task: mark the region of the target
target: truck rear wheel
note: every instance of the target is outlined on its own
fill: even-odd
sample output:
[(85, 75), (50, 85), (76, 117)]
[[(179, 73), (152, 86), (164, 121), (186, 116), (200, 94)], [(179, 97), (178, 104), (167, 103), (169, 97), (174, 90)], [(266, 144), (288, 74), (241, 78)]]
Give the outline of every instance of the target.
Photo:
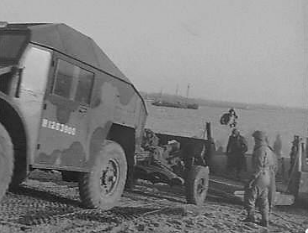
[(203, 204), (207, 194), (208, 189), (209, 177), (209, 171), (208, 167), (200, 166), (193, 166), (188, 173), (186, 181), (185, 180), (186, 196), (187, 202), (190, 204), (194, 204), (199, 206)]
[(8, 133), (4, 127), (0, 123), (0, 201), (8, 188), (9, 184), (10, 184), (13, 171), (14, 158), (13, 145), (10, 137)]
[(81, 174), (79, 182), (79, 189), (80, 197), (84, 206), (87, 208), (100, 208), (106, 210), (111, 208), (115, 206), (119, 200), (123, 192), (126, 180), (127, 170), (127, 164), (125, 154), (121, 146), (114, 142), (107, 140), (103, 145), (101, 151), (97, 157), (91, 172)]

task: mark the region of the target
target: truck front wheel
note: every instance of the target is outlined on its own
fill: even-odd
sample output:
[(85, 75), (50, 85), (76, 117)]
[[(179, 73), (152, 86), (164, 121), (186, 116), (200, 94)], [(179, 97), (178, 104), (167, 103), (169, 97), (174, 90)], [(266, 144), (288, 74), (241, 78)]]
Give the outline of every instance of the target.
[(14, 162), (13, 145), (10, 137), (8, 133), (1, 123), (0, 124), (0, 201), (8, 188), (9, 184), (11, 181), (13, 170)]
[(107, 140), (102, 147), (101, 151), (97, 157), (91, 172), (87, 173), (80, 174), (79, 187), (80, 197), (84, 206), (87, 208), (100, 208), (106, 210), (111, 208), (115, 206), (119, 200), (123, 192), (125, 184), (127, 172), (127, 164), (125, 154), (121, 146), (114, 142)]
[(203, 204), (207, 194), (209, 181), (209, 171), (208, 167), (200, 166), (192, 166), (189, 172), (188, 173), (185, 183), (186, 193), (186, 198), (188, 203), (190, 204), (194, 204), (199, 206)]

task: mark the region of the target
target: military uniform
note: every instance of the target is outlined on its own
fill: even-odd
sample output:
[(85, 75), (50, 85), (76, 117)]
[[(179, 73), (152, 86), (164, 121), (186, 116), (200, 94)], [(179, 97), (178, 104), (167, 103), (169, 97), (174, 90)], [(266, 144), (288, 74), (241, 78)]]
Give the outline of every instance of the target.
[(277, 163), (273, 152), (269, 147), (267, 142), (267, 138), (265, 133), (261, 131), (255, 131), (253, 135), (255, 139), (255, 145), (252, 157), (252, 166), (254, 170), (251, 178), (246, 185), (245, 189), (244, 202), (245, 208), (247, 212), (247, 218), (244, 220), (254, 222), (255, 220), (255, 210), (256, 202), (258, 199), (258, 203), (260, 210), (262, 216), (261, 225), (267, 226), (269, 222), (269, 213), (271, 208), (274, 201), (276, 191), (275, 180), (275, 173), (277, 169)]
[(292, 144), (290, 155), (290, 166), (288, 174), (289, 174), (289, 178), (291, 176), (294, 166), (295, 162), (299, 147), (299, 136), (296, 136), (295, 134)]
[(246, 139), (242, 136), (241, 136), (239, 131), (237, 129), (233, 129), (232, 134), (229, 138), (226, 151), (227, 157), (227, 170), (230, 171), (234, 169), (235, 167), (237, 177), (239, 178), (240, 173), (243, 168), (245, 165), (245, 153), (247, 150), (247, 144)]

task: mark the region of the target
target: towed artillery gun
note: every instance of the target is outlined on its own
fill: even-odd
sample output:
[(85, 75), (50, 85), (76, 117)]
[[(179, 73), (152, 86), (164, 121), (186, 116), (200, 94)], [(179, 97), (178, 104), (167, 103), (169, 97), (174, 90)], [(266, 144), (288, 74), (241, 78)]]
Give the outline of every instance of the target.
[(202, 205), (203, 204), (207, 194), (209, 181), (209, 167), (212, 154), (215, 150), (215, 146), (212, 139), (210, 123), (206, 124), (207, 139), (201, 138), (194, 138), (157, 133), (157, 134), (148, 129), (145, 129), (142, 146), (142, 150), (136, 153), (136, 163), (134, 175), (135, 179), (142, 179), (147, 180), (153, 183), (165, 183), (171, 186), (177, 185), (181, 185), (185, 186), (185, 193), (187, 202), (190, 204)]
[(64, 24), (12, 24), (2, 23), (0, 29), (0, 185), (0, 201), (8, 188), (13, 189), (23, 182), (33, 169), (56, 170), (61, 172), (65, 180), (78, 179), (80, 196), (84, 206), (88, 208), (97, 208), (108, 209), (113, 207), (121, 197), (125, 184), (129, 184), (134, 164), (135, 148), (140, 144), (147, 114), (146, 107), (143, 99), (129, 79), (120, 71), (92, 39)]

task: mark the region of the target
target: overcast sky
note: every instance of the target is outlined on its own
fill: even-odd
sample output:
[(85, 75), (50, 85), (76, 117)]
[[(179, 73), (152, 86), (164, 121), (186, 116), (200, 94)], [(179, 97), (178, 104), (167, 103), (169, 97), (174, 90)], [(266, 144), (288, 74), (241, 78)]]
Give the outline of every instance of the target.
[(152, 92), (175, 93), (178, 84), (180, 94), (186, 95), (186, 87), (190, 83), (190, 97), (198, 97), (206, 99), (236, 101), (252, 103), (264, 103), (278, 105), (308, 107), (307, 81), (307, 60), (304, 53), (305, 49), (304, 21), (307, 8), (305, 0), (139, 0), (112, 0), (108, 1), (100, 0), (75, 1), (69, 0), (1, 0), (0, 15), (0, 20), (11, 22), (62, 22), (92, 37), (111, 59), (134, 84), (138, 90)]

